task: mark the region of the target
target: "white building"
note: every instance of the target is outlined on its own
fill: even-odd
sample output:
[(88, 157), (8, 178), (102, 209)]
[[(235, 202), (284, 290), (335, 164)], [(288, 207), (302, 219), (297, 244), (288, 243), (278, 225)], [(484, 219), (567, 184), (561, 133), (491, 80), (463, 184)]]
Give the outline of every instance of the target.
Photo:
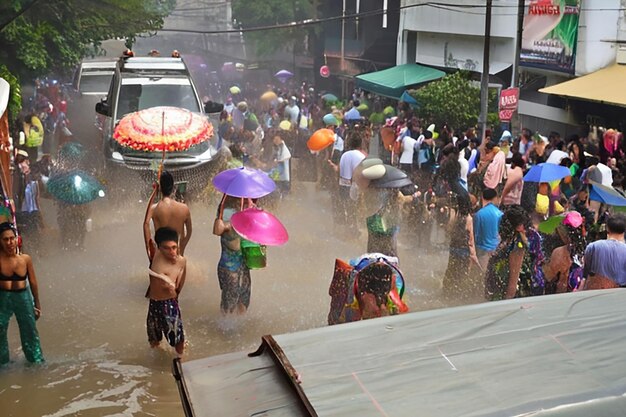
[[(465, 0), (445, 0), (434, 3), (428, 0), (403, 0), (398, 35), (397, 64), (415, 62), (440, 68), (458, 68), (481, 72), (482, 68), (485, 22), (485, 1)], [(575, 76), (582, 76), (615, 64), (617, 56), (618, 45), (626, 40), (625, 0), (581, 0), (580, 16), (575, 59)], [(519, 69), (521, 93), (519, 109), (520, 119), (523, 126), (542, 131), (555, 130), (565, 133), (574, 132), (573, 126), (581, 125), (581, 116), (572, 110), (565, 99), (537, 92), (541, 88), (561, 83), (571, 78), (568, 74), (520, 65)], [(517, 28), (518, 0), (494, 0), (492, 11), (490, 59), (490, 84), (499, 84), (504, 87), (510, 86), (514, 69)], [(529, 5), (537, 2), (526, 0), (525, 17), (529, 14)]]

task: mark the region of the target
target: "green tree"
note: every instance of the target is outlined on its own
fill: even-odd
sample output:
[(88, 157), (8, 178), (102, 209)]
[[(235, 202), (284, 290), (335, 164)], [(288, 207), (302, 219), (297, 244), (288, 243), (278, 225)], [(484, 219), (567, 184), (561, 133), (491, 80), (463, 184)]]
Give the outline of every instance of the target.
[[(472, 84), (469, 78), (469, 73), (462, 71), (458, 71), (439, 80), (430, 83), (419, 89), (410, 92), (416, 99), (420, 105), (419, 114), (427, 120), (439, 126), (446, 124), (454, 128), (476, 125), (480, 111), (480, 89)], [(489, 98), (490, 104), (497, 103), (497, 91), (490, 91)], [(488, 118), (490, 122), (497, 124), (497, 114), (490, 113)]]
[[(278, 25), (311, 18), (314, 10), (310, 0), (233, 0), (232, 5), (233, 16), (243, 29), (255, 27)], [(270, 54), (284, 48), (290, 48), (299, 43), (303, 43), (308, 31), (297, 27), (248, 32), (244, 35), (247, 41), (254, 45), (258, 56), (262, 56)]]
[(0, 64), (5, 64), (12, 73), (21, 76), (34, 76), (43, 75), (53, 71), (61, 71), (73, 66), (96, 48), (103, 40), (115, 38), (135, 39), (135, 34), (154, 31), (162, 27), (164, 17), (168, 15), (175, 5), (175, 0), (5, 0), (0, 7)]

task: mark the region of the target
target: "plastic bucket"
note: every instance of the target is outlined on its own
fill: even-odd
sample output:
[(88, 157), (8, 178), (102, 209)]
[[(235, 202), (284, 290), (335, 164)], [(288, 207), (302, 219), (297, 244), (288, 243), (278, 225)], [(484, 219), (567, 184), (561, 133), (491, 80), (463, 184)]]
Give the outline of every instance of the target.
[(250, 269), (261, 269), (266, 267), (267, 263), (266, 246), (243, 239), (241, 239), (241, 248), (245, 264)]

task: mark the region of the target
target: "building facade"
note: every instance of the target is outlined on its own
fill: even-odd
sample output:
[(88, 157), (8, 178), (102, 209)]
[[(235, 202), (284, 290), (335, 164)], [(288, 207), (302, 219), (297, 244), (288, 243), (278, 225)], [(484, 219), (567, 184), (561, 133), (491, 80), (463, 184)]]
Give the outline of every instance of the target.
[[(520, 54), (524, 58), (518, 68), (514, 68), (517, 40), (518, 0), (494, 0), (492, 10), (490, 53), (490, 85), (505, 88), (511, 86), (514, 70), (519, 72), (520, 99), (518, 112), (521, 126), (540, 131), (556, 130), (564, 134), (577, 132), (581, 124), (586, 124), (589, 120), (583, 113), (590, 111), (588, 106), (577, 106), (569, 100), (537, 92), (542, 88), (560, 83), (577, 76), (583, 76), (614, 64), (618, 57), (618, 46), (626, 40), (625, 0), (580, 0), (553, 0), (551, 4), (534, 0), (526, 1), (524, 12), (525, 26), (522, 49), (530, 54)], [(466, 1), (446, 0), (435, 3), (425, 0), (402, 0), (401, 5), (396, 64), (415, 62), (447, 70), (462, 69), (480, 73), (483, 66), (483, 51), (485, 27), (485, 1)], [(576, 14), (577, 24), (573, 23), (573, 43), (575, 52), (569, 63), (570, 73), (565, 68), (567, 63), (563, 58), (567, 46), (553, 40), (542, 41), (535, 40), (550, 33), (554, 25), (546, 29), (537, 24), (538, 18), (553, 17), (555, 24), (565, 13)], [(532, 48), (539, 53), (546, 52), (556, 64), (561, 64), (562, 68), (545, 65), (534, 65), (532, 61)]]

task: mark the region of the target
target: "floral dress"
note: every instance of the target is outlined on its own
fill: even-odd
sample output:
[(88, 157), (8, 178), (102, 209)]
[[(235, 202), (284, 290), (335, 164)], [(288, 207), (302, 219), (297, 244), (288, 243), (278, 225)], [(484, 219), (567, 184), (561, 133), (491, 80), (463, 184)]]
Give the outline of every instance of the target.
[(516, 298), (530, 296), (543, 295), (545, 288), (545, 279), (542, 267), (544, 257), (541, 245), (541, 237), (539, 233), (533, 229), (529, 229), (526, 233), (526, 244), (518, 233), (512, 241), (502, 242), (490, 260), (488, 265), (485, 283), (486, 299), (493, 301), (506, 299), (506, 291), (508, 284), (510, 269), (510, 254), (516, 249), (524, 250), (524, 255), (517, 284)]

